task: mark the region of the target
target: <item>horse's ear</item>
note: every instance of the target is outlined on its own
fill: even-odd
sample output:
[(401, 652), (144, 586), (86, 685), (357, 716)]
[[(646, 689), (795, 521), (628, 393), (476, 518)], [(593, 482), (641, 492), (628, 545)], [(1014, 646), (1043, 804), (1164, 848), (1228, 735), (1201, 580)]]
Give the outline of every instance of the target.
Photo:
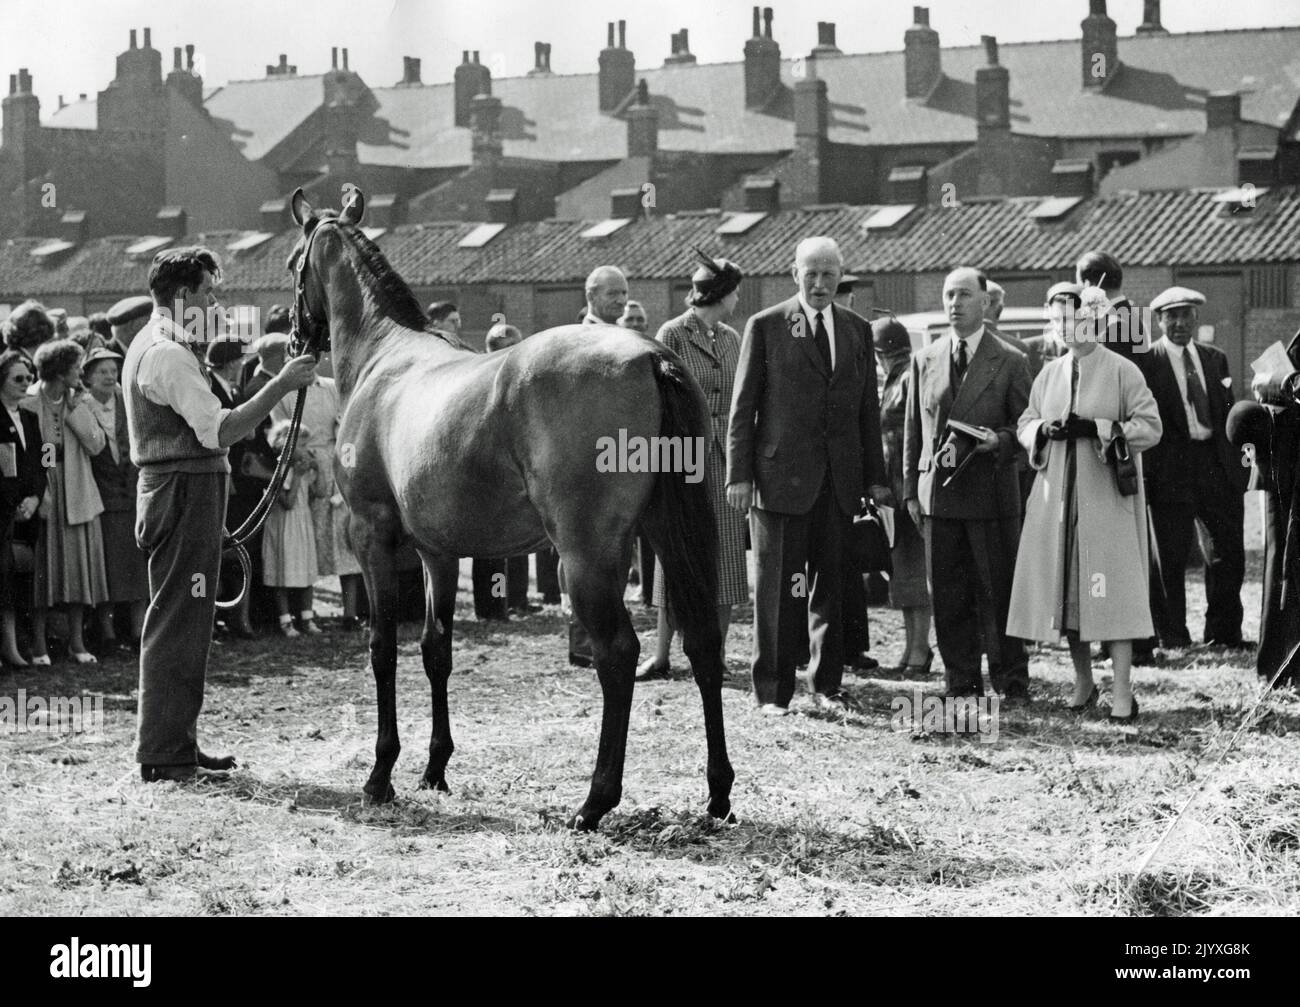
[(365, 198), (361, 190), (349, 182), (343, 186), (343, 205), (340, 217), (341, 222), (353, 225), (358, 225), (362, 218), (365, 206)]
[(294, 191), (290, 202), (293, 219), (299, 226), (303, 226), (315, 211), (307, 200), (300, 186)]

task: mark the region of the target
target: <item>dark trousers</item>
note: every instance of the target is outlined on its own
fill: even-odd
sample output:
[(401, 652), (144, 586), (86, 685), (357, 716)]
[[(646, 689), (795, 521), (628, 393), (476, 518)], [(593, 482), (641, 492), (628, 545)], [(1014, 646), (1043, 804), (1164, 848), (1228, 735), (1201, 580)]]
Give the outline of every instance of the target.
[(201, 473), (157, 472), (146, 469), (140, 472), (137, 495), (136, 542), (148, 555), (150, 605), (146, 613), (141, 644), (137, 759), (141, 764), (188, 765), (197, 761), (197, 721), (202, 705), (221, 560), (221, 537), (227, 497), (227, 475), (221, 472)]
[(549, 604), (559, 603), (561, 591), (558, 573), (558, 552), (553, 548), (547, 548), (534, 554), (534, 562), (536, 570), (537, 588), (542, 597), (543, 601)]
[(1191, 642), (1186, 613), (1185, 573), (1197, 528), (1205, 561), (1206, 609), (1204, 639), (1208, 643), (1240, 644), (1243, 610), (1240, 597), (1245, 571), (1243, 496), (1233, 488), (1217, 457), (1212, 441), (1194, 443), (1192, 482), (1195, 500), (1188, 504), (1151, 504), (1151, 514), (1160, 561), (1159, 570), (1152, 564), (1152, 612), (1157, 635), (1164, 646), (1187, 646)]
[[(851, 562), (845, 562), (843, 566), (844, 580), (842, 592), (843, 626), (843, 646), (846, 657), (850, 662), (858, 654), (870, 651), (870, 640), (867, 608), (868, 594), (865, 584), (865, 578)], [(809, 620), (805, 611), (805, 617), (797, 623), (796, 665), (809, 663), (810, 655), (808, 630)]]
[(527, 604), (529, 580), (528, 554), (508, 558), (474, 559), (472, 563), (472, 583), (475, 614), (477, 618), (506, 618), (508, 609), (524, 608)]
[(982, 693), (981, 654), (987, 653), (991, 681), (996, 692), (1006, 692), (1009, 686), (1028, 686), (1027, 658), (1023, 641), (1006, 635), (1010, 600), (1020, 528), (1019, 516), (990, 520), (966, 520), (926, 517), (923, 522), (936, 637), (944, 665), (947, 689), (954, 691)]
[(751, 670), (757, 702), (787, 707), (795, 691), (795, 672), (800, 642), (800, 623), (806, 621), (810, 651), (809, 670), (815, 692), (830, 695), (840, 690), (844, 659), (843, 583), (843, 553), (852, 517), (838, 507), (828, 475), (811, 509), (803, 515), (778, 514), (755, 507), (751, 509), (751, 535), (757, 561), (757, 576), (754, 611), (755, 647)]

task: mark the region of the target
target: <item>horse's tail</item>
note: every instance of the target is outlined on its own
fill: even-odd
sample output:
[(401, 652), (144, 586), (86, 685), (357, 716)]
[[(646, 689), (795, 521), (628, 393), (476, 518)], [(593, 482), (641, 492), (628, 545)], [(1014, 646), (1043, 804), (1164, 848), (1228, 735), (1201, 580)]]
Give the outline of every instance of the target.
[(717, 613), (718, 545), (707, 472), (712, 430), (708, 408), (700, 389), (677, 357), (664, 351), (651, 357), (662, 410), (661, 436), (681, 439), (683, 459), (693, 459), (697, 468), (692, 472), (658, 472), (649, 502), (640, 523), (662, 565), (665, 576), (666, 597), (676, 626), (682, 631), (684, 644), (694, 637), (714, 649), (720, 647)]

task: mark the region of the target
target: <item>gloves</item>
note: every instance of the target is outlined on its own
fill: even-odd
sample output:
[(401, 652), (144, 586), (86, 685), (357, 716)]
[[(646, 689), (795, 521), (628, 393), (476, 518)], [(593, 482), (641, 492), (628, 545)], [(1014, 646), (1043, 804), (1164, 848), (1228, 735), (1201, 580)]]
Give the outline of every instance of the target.
[(1044, 423), (1040, 426), (1038, 434), (1039, 438), (1043, 440), (1059, 441), (1067, 439), (1064, 434), (1064, 421), (1060, 420), (1052, 420)]
[(1095, 419), (1083, 418), (1071, 413), (1063, 423), (1061, 435), (1063, 439), (1072, 439), (1091, 438), (1097, 436), (1097, 428)]

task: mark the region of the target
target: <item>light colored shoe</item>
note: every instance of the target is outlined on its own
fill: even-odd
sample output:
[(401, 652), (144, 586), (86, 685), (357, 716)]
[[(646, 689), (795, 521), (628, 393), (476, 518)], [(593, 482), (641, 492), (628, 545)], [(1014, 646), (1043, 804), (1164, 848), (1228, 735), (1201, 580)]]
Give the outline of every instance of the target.
[(49, 654), (44, 655), (34, 655), (30, 663), (34, 666), (41, 666), (45, 667), (53, 665)]
[(302, 620), (301, 627), (301, 632), (310, 635), (321, 635), (322, 631), (317, 625), (313, 619)]
[(760, 704), (758, 711), (762, 716), (775, 717), (783, 717), (789, 715), (789, 708), (780, 706), (774, 703)]
[(282, 636), (286, 638), (297, 638), (301, 636), (300, 632), (290, 624), (281, 624), (279, 627), (279, 631)]
[(94, 654), (87, 652), (69, 652), (71, 657), (75, 660), (76, 663), (84, 665), (89, 664), (97, 664), (98, 660)]

